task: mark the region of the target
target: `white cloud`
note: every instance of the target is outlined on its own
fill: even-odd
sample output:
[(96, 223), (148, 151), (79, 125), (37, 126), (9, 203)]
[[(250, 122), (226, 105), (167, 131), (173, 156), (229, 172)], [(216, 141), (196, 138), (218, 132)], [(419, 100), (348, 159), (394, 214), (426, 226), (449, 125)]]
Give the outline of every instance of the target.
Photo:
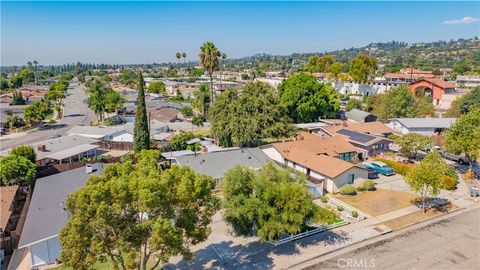
[(461, 19), (448, 20), (443, 22), (443, 24), (447, 24), (451, 25), (456, 24), (468, 24), (478, 22), (480, 21), (480, 18), (470, 17), (465, 17)]

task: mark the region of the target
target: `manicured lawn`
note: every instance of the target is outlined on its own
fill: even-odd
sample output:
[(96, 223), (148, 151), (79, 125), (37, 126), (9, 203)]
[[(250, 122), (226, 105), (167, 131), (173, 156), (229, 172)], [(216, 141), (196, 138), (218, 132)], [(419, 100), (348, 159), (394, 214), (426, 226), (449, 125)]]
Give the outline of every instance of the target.
[(376, 216), (380, 215), (407, 207), (412, 205), (411, 201), (418, 197), (413, 194), (402, 192), (390, 190), (383, 189), (379, 189), (374, 191), (361, 192), (354, 196), (348, 196), (338, 195), (335, 197), (354, 207), (372, 216)]
[(458, 207), (449, 203), (449, 204), (445, 206), (440, 209), (436, 209), (434, 208), (430, 209), (425, 213), (421, 210), (407, 215), (390, 220), (383, 223), (382, 224), (387, 226), (392, 229), (397, 229), (423, 220), (432, 217), (436, 216), (441, 214), (450, 212), (458, 208)]

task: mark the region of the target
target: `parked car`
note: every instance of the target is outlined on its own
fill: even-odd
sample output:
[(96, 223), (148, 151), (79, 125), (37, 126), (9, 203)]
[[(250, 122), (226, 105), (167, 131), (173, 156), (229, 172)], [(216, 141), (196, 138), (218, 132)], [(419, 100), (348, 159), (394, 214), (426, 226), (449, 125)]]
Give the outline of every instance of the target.
[(445, 150), (441, 148), (437, 148), (437, 149), (442, 156), (446, 159), (458, 162), (460, 165), (467, 164), (469, 163), (468, 159), (465, 155), (461, 154), (454, 154), (446, 152)]
[(362, 162), (362, 166), (368, 169), (387, 176), (393, 175), (395, 174), (395, 170), (390, 167), (386, 164), (382, 162), (378, 161), (364, 161), (366, 162)]

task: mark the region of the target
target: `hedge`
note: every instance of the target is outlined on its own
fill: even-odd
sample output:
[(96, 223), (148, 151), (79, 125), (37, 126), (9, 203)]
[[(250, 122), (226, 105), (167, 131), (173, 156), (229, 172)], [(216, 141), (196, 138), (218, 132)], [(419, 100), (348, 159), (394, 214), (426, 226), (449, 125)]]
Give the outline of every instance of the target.
[(362, 185), (363, 189), (367, 191), (374, 191), (376, 190), (375, 183), (371, 180), (365, 180)]
[(340, 194), (345, 195), (356, 195), (356, 192), (354, 187), (348, 184), (344, 185), (340, 190)]
[(377, 158), (374, 160), (382, 162), (386, 164), (396, 171), (395, 172), (401, 175), (405, 176), (410, 169), (415, 165), (411, 164), (406, 164), (383, 158)]
[(442, 177), (443, 185), (443, 189), (448, 190), (452, 190), (456, 188), (457, 180), (453, 178), (448, 176), (444, 176)]

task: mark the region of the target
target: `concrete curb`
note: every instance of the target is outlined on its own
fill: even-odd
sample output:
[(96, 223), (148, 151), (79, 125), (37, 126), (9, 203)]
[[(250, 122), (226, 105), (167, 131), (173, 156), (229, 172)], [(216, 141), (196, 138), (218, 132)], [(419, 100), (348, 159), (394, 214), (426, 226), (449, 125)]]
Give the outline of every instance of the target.
[[(423, 227), (438, 221), (458, 215), (468, 211), (480, 208), (480, 205), (475, 205), (475, 204), (466, 208), (462, 208), (456, 209), (446, 214), (434, 216), (421, 221), (416, 222), (402, 227), (387, 233), (373, 236), (364, 239), (323, 253), (298, 263), (289, 266), (281, 269), (303, 269), (330, 258), (325, 258), (321, 260), (318, 260), (322, 257), (330, 255), (333, 253), (339, 253), (338, 255), (349, 251), (347, 249), (359, 244), (359, 248), (380, 241), (380, 238), (385, 238), (387, 239), (394, 236), (405, 232), (409, 230), (413, 227), (418, 226)], [(372, 241), (377, 239), (379, 241)], [(343, 250), (346, 252), (339, 252)]]

